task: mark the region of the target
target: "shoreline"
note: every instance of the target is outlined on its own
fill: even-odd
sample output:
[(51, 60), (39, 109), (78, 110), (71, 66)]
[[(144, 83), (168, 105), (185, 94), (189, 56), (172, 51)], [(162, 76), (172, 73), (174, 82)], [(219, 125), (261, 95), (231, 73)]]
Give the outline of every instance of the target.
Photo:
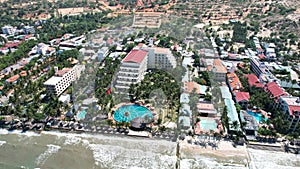
[(38, 131), (34, 130), (28, 130), (24, 131), (21, 129), (8, 130), (7, 128), (0, 128), (0, 130), (5, 131), (7, 131), (4, 133), (0, 132), (0, 135), (11, 134), (20, 134), (33, 133), (38, 135), (43, 134), (49, 134), (54, 133), (63, 134), (67, 134), (74, 135), (74, 134), (79, 136), (84, 134), (88, 135), (92, 135), (96, 136), (101, 135), (113, 136), (126, 138), (136, 138), (134, 139), (141, 138), (151, 140), (162, 140), (171, 142), (175, 142), (173, 140), (174, 138), (155, 137), (148, 137), (136, 135), (130, 135), (123, 133), (117, 133), (113, 130), (112, 130), (109, 132), (103, 132), (91, 131), (81, 130), (77, 131), (67, 130), (54, 129), (50, 130), (42, 130)]

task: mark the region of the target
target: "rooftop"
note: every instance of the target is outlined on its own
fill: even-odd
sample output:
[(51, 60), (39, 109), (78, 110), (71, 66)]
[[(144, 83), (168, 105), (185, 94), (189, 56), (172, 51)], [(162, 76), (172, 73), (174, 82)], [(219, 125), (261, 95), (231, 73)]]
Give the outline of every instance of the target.
[(130, 51), (128, 55), (124, 58), (122, 62), (130, 62), (141, 63), (147, 55), (147, 51), (143, 50), (139, 50), (133, 49), (135, 50)]
[(236, 98), (237, 102), (243, 101), (246, 100), (244, 101), (249, 101), (250, 97), (250, 94), (247, 92), (236, 92)]
[(10, 83), (14, 82), (19, 79), (20, 75), (19, 77), (19, 74), (15, 74), (17, 75), (12, 76), (6, 80), (6, 81)]
[(248, 82), (250, 86), (254, 86), (262, 88), (263, 87), (263, 83), (262, 85), (256, 75), (252, 74), (249, 74), (245, 76), (248, 78)]
[(200, 88), (198, 83), (194, 82), (185, 82), (184, 85), (185, 91), (189, 93), (193, 92), (194, 89), (195, 93), (199, 94), (200, 92)]
[(222, 96), (223, 99), (228, 98), (230, 98), (231, 100), (232, 96), (230, 92), (228, 87), (226, 86), (220, 86), (220, 88)]
[(266, 91), (269, 91), (271, 93), (272, 97), (278, 97), (283, 95), (287, 95), (287, 93), (275, 82), (271, 82), (267, 84), (266, 87)]
[(63, 78), (61, 77), (53, 76), (45, 82), (44, 85), (55, 85)]
[(190, 99), (189, 101), (189, 94), (183, 93), (180, 95), (180, 103), (189, 103)]
[(168, 54), (166, 53), (170, 52), (169, 48), (167, 48), (155, 47), (155, 53), (159, 53)]
[(235, 73), (227, 73), (227, 77), (231, 88), (234, 93), (236, 90), (240, 90), (242, 87), (243, 89), (243, 87), (239, 79)]
[(213, 70), (218, 73), (227, 73), (227, 71), (226, 67), (225, 67), (220, 59), (214, 59), (213, 61), (213, 65), (214, 69)]
[(55, 74), (57, 76), (62, 76), (68, 72), (72, 70), (72, 68), (63, 68), (62, 70), (58, 70)]
[(299, 97), (289, 96), (282, 96), (281, 99), (285, 101), (288, 105), (296, 105), (300, 106), (300, 98)]
[(225, 104), (227, 108), (229, 120), (229, 123), (231, 123), (235, 121), (239, 121), (237, 112), (234, 101), (231, 99), (225, 98), (227, 99), (224, 99)]
[(198, 109), (212, 110), (215, 110), (214, 105), (210, 103), (198, 103), (197, 106)]

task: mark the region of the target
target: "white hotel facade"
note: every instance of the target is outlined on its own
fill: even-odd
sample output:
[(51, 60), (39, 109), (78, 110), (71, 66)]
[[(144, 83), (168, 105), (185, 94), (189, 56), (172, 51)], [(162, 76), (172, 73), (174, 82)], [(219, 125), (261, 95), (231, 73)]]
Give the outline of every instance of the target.
[(144, 75), (145, 73), (148, 68), (169, 69), (171, 69), (175, 68), (177, 64), (176, 60), (169, 48), (147, 47), (143, 47), (141, 48), (136, 48), (129, 52), (128, 54), (122, 61), (120, 69), (117, 75), (116, 84), (115, 82), (116, 93), (125, 93), (127, 89), (129, 89), (131, 84), (134, 84), (139, 82), (144, 79)]
[(176, 59), (172, 53), (170, 49), (166, 48), (154, 47), (145, 47), (141, 49), (148, 51), (148, 68), (152, 68), (165, 69), (172, 69), (176, 67), (177, 65)]
[(81, 73), (85, 68), (85, 66), (83, 65), (76, 65), (72, 68), (64, 68), (61, 70), (57, 70), (59, 69), (55, 68), (55, 75), (53, 76), (44, 83), (45, 86), (48, 93), (52, 93), (58, 96), (62, 94), (72, 83), (74, 81), (79, 78)]
[(133, 84), (140, 82), (142, 80), (147, 69), (147, 60), (148, 52), (144, 50), (139, 50), (133, 49), (133, 50), (129, 52), (127, 56), (123, 59), (117, 76), (115, 88), (116, 88), (116, 93), (121, 92), (125, 92), (128, 88), (129, 90), (130, 85)]

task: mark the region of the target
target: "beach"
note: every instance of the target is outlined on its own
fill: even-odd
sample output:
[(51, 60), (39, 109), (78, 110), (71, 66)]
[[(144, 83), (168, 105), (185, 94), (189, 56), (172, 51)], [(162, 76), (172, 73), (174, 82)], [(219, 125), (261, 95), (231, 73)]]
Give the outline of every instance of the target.
[[(28, 169), (38, 168), (47, 169), (55, 169), (59, 168), (68, 169), (98, 169), (113, 168), (111, 169), (134, 168), (167, 169), (176, 168), (177, 157), (176, 154), (176, 143), (170, 141), (147, 138), (115, 135), (91, 134), (84, 133), (80, 134), (65, 133), (49, 131), (44, 131), (39, 134), (32, 132), (20, 133), (22, 132), (17, 130), (10, 132), (4, 129), (0, 129), (0, 168), (11, 169), (21, 168)], [(228, 169), (240, 169), (245, 168), (258, 169), (263, 168), (265, 169), (272, 168), (295, 169), (300, 167), (300, 156), (298, 155), (281, 152), (277, 152), (249, 149), (244, 146), (233, 147), (231, 142), (225, 141), (220, 142), (217, 149), (213, 149), (208, 145), (206, 149), (198, 145), (193, 145), (181, 140), (180, 142), (179, 168), (184, 169), (196, 168), (207, 169), (223, 168)]]

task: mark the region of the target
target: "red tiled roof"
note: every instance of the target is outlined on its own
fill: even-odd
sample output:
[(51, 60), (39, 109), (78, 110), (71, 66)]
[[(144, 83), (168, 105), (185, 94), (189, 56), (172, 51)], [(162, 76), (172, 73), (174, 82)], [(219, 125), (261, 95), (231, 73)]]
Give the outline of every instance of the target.
[(143, 47), (144, 44), (142, 43), (138, 43), (137, 47), (138, 46), (139, 47)]
[(122, 62), (130, 62), (141, 63), (147, 55), (147, 51), (141, 50), (132, 50), (123, 60)]
[(248, 78), (248, 82), (250, 86), (255, 86), (261, 88), (263, 87), (263, 84), (260, 83), (258, 77), (257, 79), (256, 75), (252, 74), (249, 74), (245, 76)]
[(107, 44), (111, 45), (113, 43), (113, 39), (109, 38), (106, 42)]
[(258, 57), (261, 59), (263, 59), (267, 57), (263, 54), (259, 54)]
[(243, 87), (239, 79), (235, 73), (227, 73), (227, 77), (232, 91), (234, 92), (238, 91), (243, 88)]
[[(293, 113), (298, 112), (300, 113), (300, 106), (296, 105), (291, 105), (290, 107), (289, 105), (290, 115), (294, 116), (292, 115), (296, 115)], [(299, 116), (298, 114), (297, 116)]]
[(22, 77), (25, 76), (27, 76), (27, 72), (25, 71), (21, 71), (20, 74)]
[(20, 76), (18, 74), (13, 76), (12, 76), (6, 80), (6, 81), (10, 83), (14, 82), (19, 79)]
[(241, 68), (244, 68), (244, 64), (242, 63), (238, 63), (237, 66)]
[(236, 98), (237, 102), (243, 101), (244, 100), (249, 101), (250, 97), (250, 94), (247, 92), (237, 92), (236, 94)]
[(273, 97), (277, 97), (281, 96), (286, 95), (285, 91), (275, 82), (271, 82), (266, 85), (266, 90), (270, 92), (272, 96)]
[(9, 43), (4, 46), (5, 47), (9, 48), (16, 47), (21, 43), (15, 42), (17, 43)]
[(264, 50), (263, 49), (259, 47), (259, 48), (256, 49), (260, 52), (264, 52)]
[(199, 84), (195, 82), (185, 82), (184, 84), (185, 92), (190, 93), (194, 92), (193, 91), (194, 89), (196, 94), (200, 94), (201, 92)]

